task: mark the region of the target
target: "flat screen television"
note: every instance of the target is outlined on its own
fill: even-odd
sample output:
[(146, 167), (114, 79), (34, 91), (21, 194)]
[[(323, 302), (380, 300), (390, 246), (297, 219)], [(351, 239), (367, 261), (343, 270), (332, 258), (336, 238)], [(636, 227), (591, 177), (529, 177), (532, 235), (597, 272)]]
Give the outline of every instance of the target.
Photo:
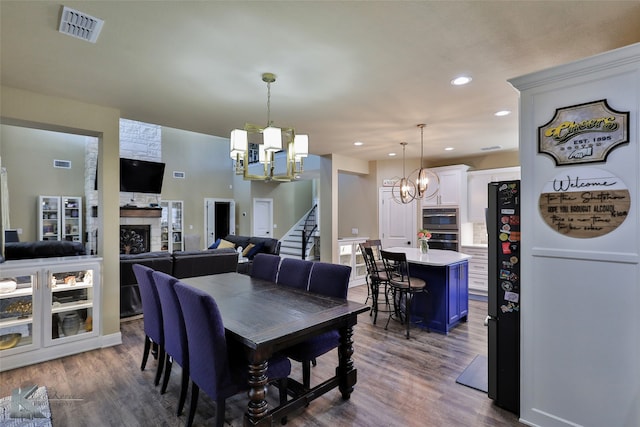
[(161, 194), (165, 165), (165, 163), (156, 162), (124, 158), (120, 158), (120, 192), (150, 193)]

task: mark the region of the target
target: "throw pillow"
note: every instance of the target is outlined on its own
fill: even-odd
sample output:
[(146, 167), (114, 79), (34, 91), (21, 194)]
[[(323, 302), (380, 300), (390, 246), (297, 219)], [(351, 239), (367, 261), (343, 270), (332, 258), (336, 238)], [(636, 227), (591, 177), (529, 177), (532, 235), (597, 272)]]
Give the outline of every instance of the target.
[(243, 250), (242, 255), (243, 257), (247, 257), (248, 255), (248, 254), (255, 245), (251, 243), (249, 244), (248, 244), (246, 248)]
[(251, 260), (256, 254), (262, 252), (263, 246), (264, 248), (264, 243), (259, 243), (252, 248), (250, 250), (247, 254), (246, 257)]
[(217, 249), (219, 245), (220, 244), (222, 239), (218, 238), (214, 243), (210, 245), (208, 249)]
[(219, 245), (218, 244), (218, 248), (235, 248), (235, 244), (226, 240), (222, 239)]

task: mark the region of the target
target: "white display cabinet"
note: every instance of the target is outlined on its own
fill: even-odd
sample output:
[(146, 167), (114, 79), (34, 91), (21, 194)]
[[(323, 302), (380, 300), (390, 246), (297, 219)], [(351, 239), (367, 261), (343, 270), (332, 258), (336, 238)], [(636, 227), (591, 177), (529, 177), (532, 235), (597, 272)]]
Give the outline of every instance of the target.
[(38, 196), (38, 240), (64, 240), (78, 242), (82, 242), (83, 219), (82, 204), (82, 197), (60, 196)]
[(0, 266), (0, 323), (1, 345), (0, 349), (1, 371), (15, 368), (89, 350), (100, 347), (100, 289), (102, 258), (90, 256), (77, 256), (75, 257), (45, 258), (28, 260), (8, 261)]
[(360, 250), (359, 244), (364, 242), (369, 238), (347, 238), (338, 240), (339, 248), (339, 263), (343, 265), (347, 265), (352, 268), (350, 280), (350, 286), (353, 286), (361, 284), (365, 282), (367, 273), (365, 260)]
[(161, 224), (161, 249), (171, 252), (184, 250), (183, 209), (183, 201), (171, 200), (165, 200), (160, 203), (162, 209)]
[(38, 240), (61, 240), (60, 227), (61, 222), (60, 205), (60, 196), (38, 196)]
[(61, 211), (62, 215), (61, 220), (61, 228), (62, 240), (78, 242), (82, 242), (83, 221), (82, 210), (82, 197), (73, 197), (61, 196)]

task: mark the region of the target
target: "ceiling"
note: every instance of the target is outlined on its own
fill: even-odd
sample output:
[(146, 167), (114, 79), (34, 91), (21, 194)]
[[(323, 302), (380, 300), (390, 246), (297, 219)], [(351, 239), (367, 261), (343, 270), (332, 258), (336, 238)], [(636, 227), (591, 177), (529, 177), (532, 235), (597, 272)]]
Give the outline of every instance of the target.
[[(246, 122), (267, 124), (267, 88), (260, 75), (266, 71), (278, 75), (271, 87), (271, 117), (276, 126), (293, 126), (298, 133), (309, 133), (311, 153), (321, 155), (332, 153), (368, 160), (386, 159), (391, 150), (401, 154), (400, 141), (408, 142), (406, 157), (420, 156), (420, 123), (424, 123), (425, 156), (429, 162), (483, 154), (483, 147), (501, 146), (504, 151), (518, 149), (518, 93), (507, 80), (640, 41), (640, 1), (155, 1), (70, 1), (63, 4), (106, 21), (95, 45), (57, 32), (62, 3), (51, 1), (0, 1), (0, 76), (2, 85), (119, 109), (123, 118), (224, 137)], [(471, 84), (454, 87), (449, 81), (463, 73), (473, 77)], [(505, 117), (493, 116), (499, 109), (513, 112)], [(365, 143), (359, 147), (352, 145), (356, 140)]]

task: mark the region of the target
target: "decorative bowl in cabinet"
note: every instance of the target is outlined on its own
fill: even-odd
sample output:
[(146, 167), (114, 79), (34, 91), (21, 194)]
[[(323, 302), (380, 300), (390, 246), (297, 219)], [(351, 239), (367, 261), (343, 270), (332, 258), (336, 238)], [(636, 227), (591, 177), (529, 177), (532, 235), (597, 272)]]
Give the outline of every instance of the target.
[(23, 336), (19, 333), (8, 333), (10, 334), (1, 335), (0, 338), (0, 350), (3, 350), (12, 348), (16, 346), (21, 339), (22, 337)]
[(17, 287), (17, 282), (14, 280), (0, 280), (0, 293), (6, 293), (13, 292)]

